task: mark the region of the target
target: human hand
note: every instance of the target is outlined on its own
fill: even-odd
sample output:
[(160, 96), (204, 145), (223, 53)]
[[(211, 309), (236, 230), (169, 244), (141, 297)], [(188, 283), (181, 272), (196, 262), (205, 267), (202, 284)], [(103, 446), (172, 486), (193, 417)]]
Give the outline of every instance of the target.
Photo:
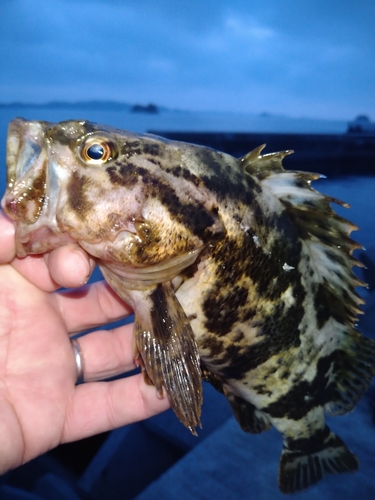
[(160, 399), (154, 387), (146, 385), (141, 374), (109, 382), (94, 382), (110, 376), (132, 370), (135, 366), (133, 356), (133, 324), (107, 331), (100, 330), (79, 338), (84, 364), (84, 384), (76, 385), (77, 371), (69, 334), (112, 322), (132, 312), (103, 281), (74, 290), (56, 291), (60, 287), (78, 287), (86, 282), (95, 264), (81, 248), (73, 245), (57, 249), (46, 255), (31, 256), (21, 259), (15, 258), (14, 229), (12, 222), (0, 211), (0, 443), (0, 474), (20, 465), (62, 443), (80, 439), (146, 418), (169, 408), (168, 398)]

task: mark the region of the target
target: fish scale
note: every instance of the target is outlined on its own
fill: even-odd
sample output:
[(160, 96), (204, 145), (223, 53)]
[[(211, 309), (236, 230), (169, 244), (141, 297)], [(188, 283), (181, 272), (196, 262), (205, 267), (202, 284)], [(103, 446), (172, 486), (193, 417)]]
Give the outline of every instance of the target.
[(78, 242), (98, 263), (106, 280), (119, 296), (133, 307), (135, 314), (134, 356), (148, 382), (169, 399), (178, 419), (195, 434), (200, 422), (203, 377), (226, 396), (243, 431), (257, 434), (274, 426), (284, 438), (279, 470), (279, 487), (285, 493), (301, 490), (319, 481), (324, 474), (355, 471), (359, 462), (342, 441), (326, 426), (324, 413), (341, 414), (352, 410), (368, 387), (375, 372), (375, 344), (357, 331), (355, 325), (362, 301), (354, 289), (362, 284), (351, 270), (358, 263), (352, 254), (360, 246), (349, 237), (355, 226), (332, 211), (331, 203), (346, 204), (313, 190), (311, 183), (319, 174), (283, 170), (282, 159), (292, 151), (263, 154), (263, 145), (239, 159), (211, 149), (146, 134), (136, 134), (81, 120), (55, 124), (14, 119), (10, 124), (7, 151), (8, 187), (1, 205), (15, 224), (18, 256), (49, 251), (70, 241)]

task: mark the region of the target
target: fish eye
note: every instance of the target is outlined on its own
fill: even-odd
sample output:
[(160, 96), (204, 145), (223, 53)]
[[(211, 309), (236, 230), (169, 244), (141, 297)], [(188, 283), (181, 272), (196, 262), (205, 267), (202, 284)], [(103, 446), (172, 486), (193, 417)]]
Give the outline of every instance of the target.
[(96, 143), (87, 148), (86, 154), (90, 159), (95, 160), (102, 160), (105, 158), (106, 152), (104, 148), (101, 144)]
[(106, 163), (111, 160), (115, 157), (115, 150), (113, 142), (106, 138), (102, 137), (88, 137), (83, 143), (80, 148), (79, 151), (82, 160), (86, 163), (92, 165), (101, 165)]

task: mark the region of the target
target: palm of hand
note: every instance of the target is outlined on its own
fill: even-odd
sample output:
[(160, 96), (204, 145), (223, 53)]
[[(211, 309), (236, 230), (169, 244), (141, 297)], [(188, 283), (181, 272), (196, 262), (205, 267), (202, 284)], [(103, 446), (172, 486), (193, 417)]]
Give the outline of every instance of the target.
[(31, 283), (10, 266), (1, 266), (0, 273), (2, 286), (0, 294), (0, 372), (3, 397), (0, 404), (2, 456), (6, 456), (4, 450), (9, 450), (12, 460), (1, 467), (13, 467), (57, 445), (62, 439), (69, 404), (75, 389), (76, 370), (67, 328), (58, 306), (56, 296), (41, 290)]
[(95, 265), (81, 248), (75, 245), (57, 249), (45, 256), (31, 256), (21, 259), (15, 257), (14, 229), (12, 223), (0, 212), (0, 354), (0, 474), (29, 460), (61, 443), (80, 439), (149, 417), (167, 409), (169, 405), (167, 398), (160, 398), (154, 387), (146, 385), (141, 374), (108, 382), (95, 382), (131, 370), (135, 367), (132, 347), (133, 325), (129, 324), (110, 330), (98, 330), (79, 339), (84, 361), (85, 384), (76, 386), (76, 366), (69, 334), (110, 323), (131, 314), (131, 309), (102, 281), (75, 290), (57, 291), (60, 287), (80, 287), (88, 278)]

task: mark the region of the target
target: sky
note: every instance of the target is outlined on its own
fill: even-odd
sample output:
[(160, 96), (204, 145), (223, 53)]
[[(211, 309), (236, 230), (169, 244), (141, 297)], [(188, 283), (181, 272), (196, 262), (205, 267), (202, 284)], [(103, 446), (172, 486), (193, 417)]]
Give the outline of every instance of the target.
[(367, 114), (375, 121), (375, 0), (89, 0), (0, 0), (0, 102), (22, 102), (43, 103), (55, 100), (114, 100), (131, 103), (154, 103), (172, 108), (196, 111), (222, 111), (281, 114), (286, 116), (350, 120), (361, 114)]

